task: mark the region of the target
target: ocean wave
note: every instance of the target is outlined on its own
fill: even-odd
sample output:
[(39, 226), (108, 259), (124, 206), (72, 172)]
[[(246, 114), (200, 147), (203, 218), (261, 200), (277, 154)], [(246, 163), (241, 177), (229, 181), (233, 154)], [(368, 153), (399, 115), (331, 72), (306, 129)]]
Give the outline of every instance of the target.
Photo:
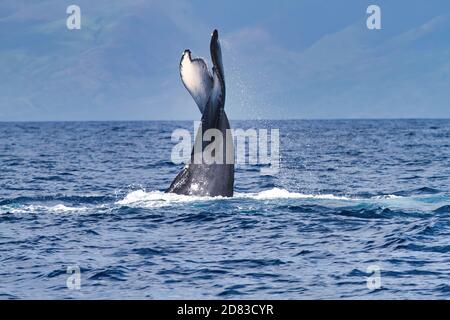
[(67, 197), (41, 197), (37, 199), (24, 197), (0, 201), (0, 214), (8, 213), (17, 214), (46, 212), (51, 213), (79, 213), (94, 211), (112, 210), (125, 207), (136, 208), (158, 208), (170, 206), (204, 203), (222, 201), (233, 203), (237, 201), (280, 201), (295, 205), (300, 204), (294, 200), (304, 200), (300, 203), (301, 207), (310, 203), (323, 205), (332, 209), (350, 207), (360, 207), (356, 209), (374, 209), (378, 210), (389, 209), (400, 209), (406, 212), (412, 211), (429, 212), (447, 212), (450, 199), (447, 195), (424, 195), (402, 196), (394, 194), (367, 196), (369, 197), (326, 194), (307, 194), (295, 192), (280, 188), (273, 188), (257, 192), (236, 192), (234, 197), (230, 198), (226, 197), (195, 196), (181, 195), (159, 191), (149, 191), (142, 189), (130, 191), (119, 200), (111, 196)]
[(310, 194), (304, 194), (295, 192), (291, 192), (285, 189), (277, 188), (272, 188), (272, 189), (259, 192), (255, 193), (236, 193), (234, 198), (246, 198), (260, 200), (283, 199), (313, 199), (336, 200), (351, 200), (353, 199), (343, 196), (337, 196), (330, 194), (320, 194), (316, 195)]
[(139, 190), (133, 191), (126, 195), (124, 199), (116, 202), (116, 204), (126, 206), (134, 206), (157, 207), (179, 203), (224, 200), (244, 199), (265, 200), (288, 199), (314, 199), (337, 200), (351, 200), (351, 198), (329, 194), (318, 195), (306, 194), (291, 192), (287, 190), (278, 188), (271, 188), (273, 189), (252, 193), (235, 193), (233, 198), (219, 196), (215, 197), (205, 196), (200, 196), (180, 195), (172, 193), (165, 193), (161, 191), (151, 191)]
[(69, 203), (73, 205), (82, 204), (99, 204), (116, 199), (112, 196), (94, 195), (87, 195), (83, 196), (73, 195), (63, 195), (57, 194), (55, 195), (47, 195), (30, 197), (26, 196), (15, 197), (6, 199), (0, 199), (0, 206), (9, 205), (14, 205), (35, 203), (46, 202), (50, 201), (55, 202), (60, 202)]
[(0, 214), (25, 214), (42, 212), (51, 213), (66, 213), (83, 212), (89, 209), (86, 207), (73, 207), (67, 206), (63, 204), (57, 204), (55, 205), (46, 206), (44, 205), (24, 205), (14, 206), (8, 205), (4, 206), (0, 206)]
[(165, 206), (177, 203), (181, 203), (203, 201), (211, 201), (213, 200), (224, 199), (224, 197), (204, 197), (196, 196), (180, 195), (172, 193), (167, 193), (160, 191), (153, 191), (137, 190), (129, 193), (125, 196), (125, 198), (116, 202), (117, 205), (125, 206), (140, 207), (158, 207)]
[(115, 203), (122, 205), (135, 204), (141, 202), (154, 201), (177, 202), (184, 202), (207, 201), (240, 199), (268, 200), (285, 199), (308, 199), (331, 200), (347, 201), (396, 200), (415, 200), (440, 199), (449, 198), (447, 197), (433, 195), (421, 196), (417, 195), (411, 196), (402, 196), (394, 194), (389, 194), (375, 195), (366, 197), (360, 196), (349, 196), (329, 194), (328, 193), (320, 194), (309, 194), (294, 192), (281, 188), (273, 188), (257, 192), (235, 192), (233, 198), (218, 196), (214, 197), (208, 196), (202, 196), (180, 195), (172, 193), (167, 193), (160, 191), (147, 191), (143, 189), (132, 191), (126, 195), (124, 199), (118, 201)]
[(303, 200), (307, 203), (311, 202), (324, 204), (326, 206), (334, 209), (343, 207), (352, 206), (379, 210), (390, 209), (394, 210), (398, 209), (407, 212), (431, 212), (439, 208), (444, 208), (449, 201), (448, 196), (426, 195), (403, 196), (392, 194), (382, 195), (378, 195), (367, 197), (358, 197), (328, 194), (306, 194), (297, 192), (293, 192), (280, 188), (273, 188), (257, 192), (236, 192), (233, 198), (221, 197), (195, 196), (181, 195), (159, 191), (136, 190), (129, 193), (121, 200), (117, 201), (115, 205), (137, 208), (156, 208), (180, 204), (195, 203), (204, 203), (218, 201), (229, 201), (233, 203), (237, 200), (273, 201), (288, 201), (291, 203), (296, 200)]

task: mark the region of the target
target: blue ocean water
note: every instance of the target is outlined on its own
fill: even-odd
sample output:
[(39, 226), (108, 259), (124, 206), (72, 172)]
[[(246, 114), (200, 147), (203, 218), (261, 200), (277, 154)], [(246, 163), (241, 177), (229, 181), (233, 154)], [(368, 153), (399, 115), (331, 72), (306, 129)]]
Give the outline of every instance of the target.
[[(260, 176), (260, 167), (255, 165), (239, 166), (236, 170), (235, 197), (230, 199), (189, 197), (163, 193), (182, 166), (170, 162), (172, 131), (177, 128), (193, 129), (191, 122), (120, 122), (0, 123), (0, 299), (70, 298), (74, 299), (111, 298), (163, 299), (228, 298), (318, 299), (339, 298), (374, 299), (427, 298), (450, 299), (450, 120), (343, 120), (336, 121), (232, 121), (233, 128), (280, 128), (281, 171), (275, 176)], [(68, 266), (78, 266), (81, 271), (81, 290), (69, 290), (66, 284)], [(380, 288), (369, 288), (366, 281), (373, 276), (370, 266), (380, 268)]]

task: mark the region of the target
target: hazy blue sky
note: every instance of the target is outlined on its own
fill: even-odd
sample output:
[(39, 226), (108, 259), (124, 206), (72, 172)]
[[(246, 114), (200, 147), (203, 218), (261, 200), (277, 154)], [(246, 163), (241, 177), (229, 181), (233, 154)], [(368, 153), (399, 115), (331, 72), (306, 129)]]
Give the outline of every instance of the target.
[[(187, 48), (209, 60), (209, 39), (212, 28), (218, 28), (222, 42), (227, 88), (226, 110), (231, 119), (275, 118), (279, 119), (308, 118), (450, 118), (450, 0), (417, 1), (412, 0), (384, 1), (343, 0), (339, 1), (218, 1), (70, 0), (25, 1), (17, 0), (1, 0), (0, 6), (0, 120), (119, 120), (198, 119), (201, 115), (179, 79), (178, 64), (182, 51)], [(66, 9), (71, 3), (81, 6), (82, 30), (67, 30), (66, 25)], [(366, 26), (368, 4), (378, 4), (382, 11), (382, 30), (368, 30)]]

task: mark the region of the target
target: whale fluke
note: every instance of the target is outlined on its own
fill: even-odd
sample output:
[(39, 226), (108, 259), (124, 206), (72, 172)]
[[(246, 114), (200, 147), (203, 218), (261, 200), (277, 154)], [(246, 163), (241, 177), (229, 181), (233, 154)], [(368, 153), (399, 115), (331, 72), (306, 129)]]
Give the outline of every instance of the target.
[(221, 49), (217, 30), (214, 30), (211, 38), (210, 47), (211, 58), (213, 66), (211, 74), (203, 58), (192, 58), (190, 49), (185, 50), (180, 61), (180, 74), (182, 82), (196, 103), (202, 115), (201, 120), (201, 132), (197, 132), (195, 144), (200, 143), (203, 152), (208, 145), (197, 139), (202, 139), (205, 132), (210, 129), (218, 129), (222, 135), (222, 142), (217, 147), (222, 149), (223, 158), (221, 162), (209, 164), (203, 163), (194, 163), (194, 148), (191, 157), (191, 163), (178, 174), (166, 191), (179, 194), (203, 196), (224, 196), (229, 197), (233, 196), (234, 176), (234, 146), (226, 146), (227, 140), (232, 144), (232, 140), (228, 118), (224, 110), (225, 102), (225, 80)]

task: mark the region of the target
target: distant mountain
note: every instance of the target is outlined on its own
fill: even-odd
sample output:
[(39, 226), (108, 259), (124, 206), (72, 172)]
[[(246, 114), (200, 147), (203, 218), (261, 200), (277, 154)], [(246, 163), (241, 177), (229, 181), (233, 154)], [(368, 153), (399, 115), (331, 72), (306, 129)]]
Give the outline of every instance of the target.
[[(6, 0), (0, 6), (0, 120), (195, 119), (199, 117), (198, 110), (181, 84), (178, 73), (178, 64), (182, 51), (188, 46), (195, 54), (209, 58), (209, 35), (214, 26), (208, 10), (203, 11), (187, 2), (163, 2), (127, 1), (91, 2), (84, 0), (77, 1), (82, 9), (82, 29), (70, 31), (65, 27), (67, 2), (51, 0), (30, 4), (18, 4), (14, 1)], [(337, 118), (360, 117), (450, 117), (450, 41), (450, 14), (442, 13), (401, 32), (367, 30), (364, 19), (351, 20), (345, 27), (322, 35), (303, 48), (281, 40), (270, 19), (248, 25), (239, 16), (229, 17), (220, 32), (223, 48), (227, 87), (227, 107), (231, 118)], [(300, 37), (309, 30), (288, 31)], [(226, 14), (226, 4), (220, 4)]]

